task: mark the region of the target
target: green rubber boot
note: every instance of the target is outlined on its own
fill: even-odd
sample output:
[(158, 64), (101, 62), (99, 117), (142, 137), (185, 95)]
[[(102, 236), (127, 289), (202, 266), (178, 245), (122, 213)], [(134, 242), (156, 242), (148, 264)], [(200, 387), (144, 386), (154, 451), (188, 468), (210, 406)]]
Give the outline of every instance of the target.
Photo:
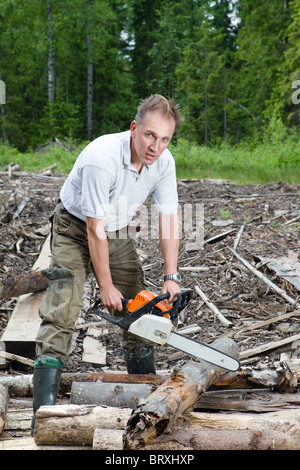
[(154, 355), (154, 350), (152, 346), (147, 346), (137, 349), (130, 350), (128, 349), (124, 349), (124, 356), (127, 368), (128, 374), (146, 374), (150, 373), (155, 374)]
[(33, 436), (35, 421), (35, 413), (41, 405), (55, 405), (55, 404), (59, 390), (61, 374), (64, 365), (62, 361), (45, 355), (42, 355), (37, 358), (34, 364), (33, 385), (33, 417), (31, 425), (31, 432)]

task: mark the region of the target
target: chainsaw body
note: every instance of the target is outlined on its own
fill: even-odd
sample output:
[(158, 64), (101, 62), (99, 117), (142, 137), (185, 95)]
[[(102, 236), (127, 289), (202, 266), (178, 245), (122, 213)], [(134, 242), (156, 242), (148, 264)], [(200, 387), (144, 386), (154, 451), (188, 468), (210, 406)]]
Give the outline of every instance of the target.
[[(125, 315), (121, 318), (115, 317), (103, 311), (97, 310), (103, 318), (135, 335), (154, 343), (163, 346), (167, 344), (181, 351), (190, 355), (214, 364), (228, 370), (235, 371), (239, 369), (239, 364), (238, 360), (206, 344), (178, 333), (176, 331), (178, 323), (178, 314), (187, 306), (191, 295), (189, 290), (184, 290), (179, 293), (175, 302), (171, 305), (166, 301), (169, 297), (168, 293), (156, 296), (148, 291), (144, 290), (136, 294), (135, 298), (130, 300), (122, 299), (123, 306), (125, 310)], [(96, 309), (101, 302), (100, 298), (95, 304), (94, 309)]]

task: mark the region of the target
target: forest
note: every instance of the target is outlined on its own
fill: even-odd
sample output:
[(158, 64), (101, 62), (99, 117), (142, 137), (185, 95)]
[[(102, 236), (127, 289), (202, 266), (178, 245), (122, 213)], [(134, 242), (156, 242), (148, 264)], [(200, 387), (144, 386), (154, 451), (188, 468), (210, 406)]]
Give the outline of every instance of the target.
[(173, 141), (209, 148), (226, 144), (233, 148), (244, 143), (253, 148), (260, 142), (292, 143), (292, 150), (281, 154), (279, 163), (299, 166), (300, 158), (298, 148), (300, 121), (300, 0), (125, 0), (1, 0), (0, 19), (0, 82), (2, 89), (0, 96), (0, 144), (13, 147), (22, 153), (58, 139), (64, 142), (86, 143), (101, 134), (122, 131), (128, 128), (140, 99), (154, 93), (162, 93), (180, 104), (184, 120)]

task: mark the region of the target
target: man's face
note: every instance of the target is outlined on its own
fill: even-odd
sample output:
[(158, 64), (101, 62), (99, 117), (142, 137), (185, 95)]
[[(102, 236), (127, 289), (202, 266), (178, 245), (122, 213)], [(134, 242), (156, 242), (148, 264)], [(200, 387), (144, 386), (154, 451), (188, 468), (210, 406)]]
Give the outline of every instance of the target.
[(158, 111), (153, 112), (148, 112), (142, 122), (138, 125), (136, 121), (132, 122), (130, 127), (131, 133), (131, 155), (132, 163), (136, 166), (138, 170), (144, 165), (152, 165), (160, 156), (167, 147), (171, 139), (175, 129), (175, 122), (173, 118), (167, 119)]

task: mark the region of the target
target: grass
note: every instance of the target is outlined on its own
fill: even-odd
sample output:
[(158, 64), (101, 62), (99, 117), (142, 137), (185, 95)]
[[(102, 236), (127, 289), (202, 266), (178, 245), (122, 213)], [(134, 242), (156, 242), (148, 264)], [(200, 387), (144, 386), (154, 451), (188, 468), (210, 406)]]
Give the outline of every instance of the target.
[(78, 146), (70, 145), (65, 147), (54, 145), (49, 145), (38, 151), (19, 152), (18, 150), (9, 146), (3, 145), (0, 144), (0, 169), (3, 169), (7, 165), (13, 162), (19, 166), (21, 171), (28, 170), (26, 171), (35, 172), (45, 168), (53, 164), (57, 164), (56, 172), (63, 174), (68, 174), (72, 168), (77, 157), (82, 149), (85, 147), (86, 143)]
[(179, 178), (200, 178), (225, 179), (234, 181), (241, 184), (254, 183), (265, 183), (277, 181), (281, 181), (285, 183), (295, 184), (300, 183), (300, 141), (272, 142), (263, 143), (253, 147), (244, 143), (236, 146), (232, 146), (228, 144), (224, 144), (214, 147), (208, 147), (189, 144), (187, 141), (181, 140), (171, 150), (175, 158), (177, 169), (177, 174)]
[[(182, 139), (169, 147), (176, 161), (177, 173), (178, 178), (193, 178), (200, 179), (205, 178), (230, 180), (242, 184), (253, 183), (263, 183), (278, 181), (291, 184), (300, 183), (300, 141), (294, 138), (279, 140), (266, 139), (264, 143), (253, 144), (242, 143), (235, 146), (224, 143), (218, 146), (208, 147), (191, 144), (186, 140)], [(80, 151), (85, 147), (86, 143), (76, 146), (70, 144), (65, 147), (54, 145), (48, 145), (39, 151), (23, 153), (14, 148), (0, 144), (0, 169), (13, 162), (19, 165), (21, 170), (34, 172), (56, 163), (58, 172), (62, 174), (69, 173)]]

